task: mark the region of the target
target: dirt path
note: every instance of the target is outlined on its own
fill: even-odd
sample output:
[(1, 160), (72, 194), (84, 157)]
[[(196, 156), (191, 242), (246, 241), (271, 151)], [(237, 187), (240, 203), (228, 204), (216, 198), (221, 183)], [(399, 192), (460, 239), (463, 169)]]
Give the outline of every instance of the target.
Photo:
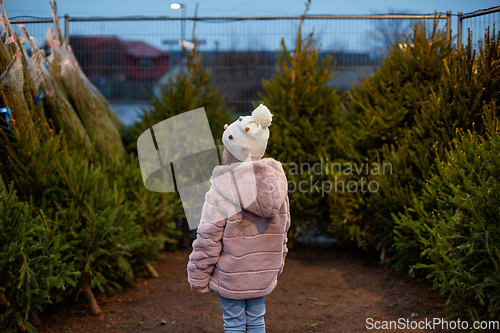
[[(365, 320), (371, 317), (373, 321), (396, 320), (403, 318), (418, 321), (435, 318), (445, 318), (448, 314), (437, 304), (443, 304), (445, 300), (436, 293), (429, 290), (428, 285), (389, 274), (377, 263), (377, 259), (359, 253), (313, 248), (300, 248), (289, 253), (284, 270), (273, 293), (266, 297), (267, 312), (265, 316), (267, 332), (408, 332), (413, 330), (387, 330), (367, 329)], [(76, 304), (41, 317), (43, 324), (41, 332), (176, 332), (223, 332), (221, 313), (217, 294), (203, 295), (191, 290), (187, 282), (186, 265), (190, 251), (184, 250), (165, 254), (165, 258), (156, 265), (161, 278), (138, 278), (131, 287), (127, 287), (117, 296), (100, 295), (98, 299), (103, 313), (96, 317), (91, 316), (85, 304)], [(432, 332), (418, 329), (414, 332)]]

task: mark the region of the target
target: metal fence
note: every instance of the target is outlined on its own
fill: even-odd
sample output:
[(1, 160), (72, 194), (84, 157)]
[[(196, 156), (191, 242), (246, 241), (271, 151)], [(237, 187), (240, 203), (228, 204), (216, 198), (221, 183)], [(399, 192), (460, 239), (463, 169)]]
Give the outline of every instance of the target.
[[(70, 43), (83, 69), (89, 78), (113, 104), (122, 103), (147, 103), (148, 95), (157, 94), (167, 83), (169, 77), (173, 78), (183, 67), (183, 52), (178, 43), (184, 28), (190, 41), (194, 25), (196, 38), (201, 41), (200, 50), (204, 55), (204, 66), (212, 72), (212, 80), (226, 96), (225, 102), (229, 108), (241, 111), (252, 110), (251, 102), (259, 99), (258, 92), (262, 90), (262, 80), (271, 78), (276, 69), (276, 53), (282, 40), (288, 48), (293, 49), (301, 17), (210, 17), (188, 18), (155, 17), (95, 18), (77, 18), (66, 15), (60, 20), (64, 23), (63, 32)], [(372, 74), (380, 63), (383, 55), (389, 45), (410, 32), (414, 22), (421, 20), (431, 23), (435, 16), (439, 18), (439, 28), (446, 29), (449, 40), (466, 41), (461, 32), (472, 25), (477, 33), (484, 27), (484, 23), (491, 24), (498, 19), (500, 6), (489, 10), (474, 13), (453, 15), (449, 12), (436, 15), (339, 15), (307, 16), (303, 26), (303, 35), (314, 32), (315, 41), (320, 45), (322, 58), (329, 53), (337, 62), (337, 75), (329, 84), (347, 90), (364, 76)], [(10, 22), (25, 24), (30, 34), (43, 44), (46, 31), (52, 24), (51, 19), (19, 18)], [(457, 34), (452, 34), (452, 21), (457, 20)]]
[(485, 31), (486, 29), (490, 28), (490, 37), (493, 32), (494, 25), (497, 33), (500, 27), (500, 6), (487, 9), (475, 11), (475, 12), (464, 14), (461, 12), (458, 13), (458, 24), (457, 31), (458, 29), (457, 43), (468, 43), (468, 32), (470, 31), (472, 35), (472, 44), (476, 49), (478, 46), (478, 40), (483, 40)]

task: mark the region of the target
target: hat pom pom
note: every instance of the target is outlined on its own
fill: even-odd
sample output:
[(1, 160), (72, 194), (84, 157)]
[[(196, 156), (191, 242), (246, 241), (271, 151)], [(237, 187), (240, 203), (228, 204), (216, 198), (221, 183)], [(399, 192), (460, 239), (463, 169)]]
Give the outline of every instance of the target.
[(263, 127), (267, 127), (271, 124), (272, 120), (272, 115), (268, 108), (265, 105), (261, 104), (252, 112), (252, 116), (255, 122)]

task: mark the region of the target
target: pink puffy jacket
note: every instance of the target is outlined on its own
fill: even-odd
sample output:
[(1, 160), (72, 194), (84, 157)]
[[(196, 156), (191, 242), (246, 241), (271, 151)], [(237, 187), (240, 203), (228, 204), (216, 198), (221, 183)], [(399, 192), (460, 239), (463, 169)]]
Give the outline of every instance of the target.
[(290, 226), (290, 216), (286, 176), (280, 163), (270, 157), (256, 161), (237, 163), (216, 167), (211, 177), (211, 187), (205, 198), (200, 225), (197, 232), (197, 238), (193, 243), (193, 250), (189, 257), (187, 269), (189, 282), (192, 288), (203, 289), (208, 286), (211, 290), (226, 298), (233, 299), (245, 299), (265, 296), (272, 292), (283, 269), (285, 257), (287, 253), (287, 232)]

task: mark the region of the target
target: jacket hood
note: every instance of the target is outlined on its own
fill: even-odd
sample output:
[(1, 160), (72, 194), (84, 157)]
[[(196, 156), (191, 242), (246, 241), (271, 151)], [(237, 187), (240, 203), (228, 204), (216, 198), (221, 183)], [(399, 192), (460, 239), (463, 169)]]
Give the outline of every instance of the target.
[(264, 158), (264, 159), (219, 166), (215, 167), (210, 180), (216, 191), (234, 204), (254, 214), (264, 217), (273, 217), (278, 213), (279, 209), (283, 204), (287, 196), (287, 179), (281, 163), (271, 158)]

